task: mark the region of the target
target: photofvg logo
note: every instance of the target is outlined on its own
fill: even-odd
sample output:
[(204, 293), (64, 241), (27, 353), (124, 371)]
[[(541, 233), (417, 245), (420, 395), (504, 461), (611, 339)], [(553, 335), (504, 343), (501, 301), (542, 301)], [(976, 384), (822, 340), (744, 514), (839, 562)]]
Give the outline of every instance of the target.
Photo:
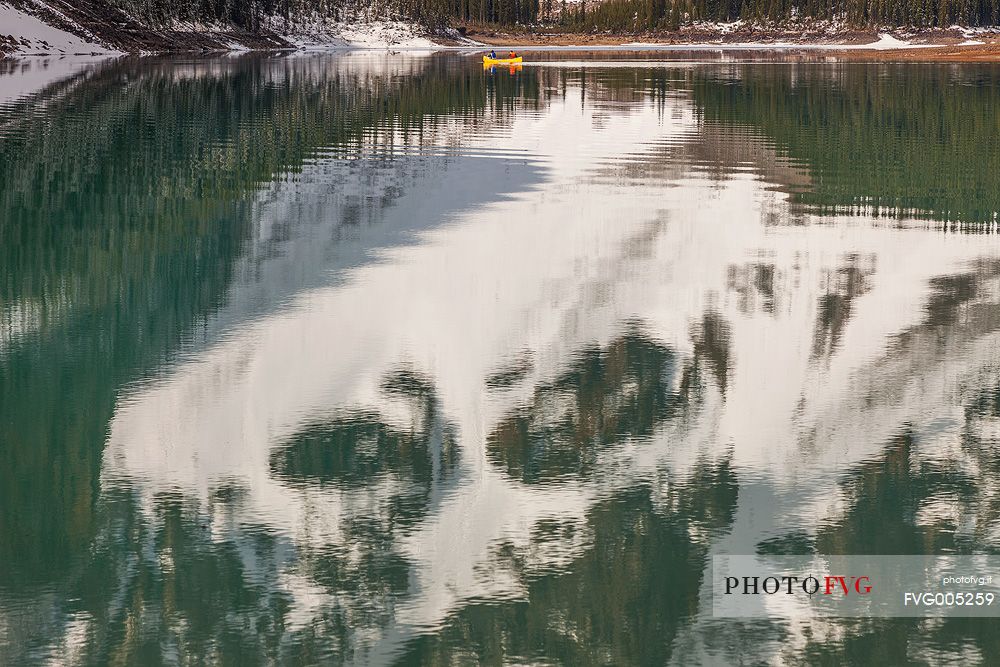
[(713, 616), (735, 618), (880, 617), (927, 616), (1000, 616), (1000, 556), (924, 556), (920, 555), (876, 556), (807, 555), (793, 556), (718, 555), (712, 557), (711, 576)]
[(734, 617), (772, 617), (776, 615), (794, 617), (813, 615), (861, 615), (878, 595), (879, 576), (862, 564), (843, 563), (835, 557), (829, 560), (815, 556), (784, 557), (726, 556), (713, 558), (713, 602), (715, 615)]
[(869, 595), (872, 591), (871, 577), (867, 575), (833, 575), (827, 574), (819, 576), (809, 575), (802, 577), (793, 575), (784, 574), (768, 576), (725, 576), (724, 595), (774, 595), (783, 594), (788, 595), (803, 594), (811, 596), (817, 594), (828, 595)]

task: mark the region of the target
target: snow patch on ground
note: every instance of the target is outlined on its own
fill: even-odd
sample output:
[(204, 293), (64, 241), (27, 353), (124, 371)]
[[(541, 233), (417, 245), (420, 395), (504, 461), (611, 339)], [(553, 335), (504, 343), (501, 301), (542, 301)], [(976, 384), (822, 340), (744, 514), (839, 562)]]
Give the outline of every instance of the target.
[(489, 44), (477, 41), (464, 35), (454, 28), (449, 27), (443, 29), (441, 35), (455, 42), (455, 46), (482, 47), (492, 47)]
[(70, 33), (49, 25), (38, 18), (5, 4), (0, 4), (0, 42), (6, 37), (8, 42), (15, 44), (18, 53), (26, 55), (67, 54), (112, 54), (117, 53), (95, 42), (90, 42)]
[(220, 33), (232, 30), (232, 26), (228, 26), (221, 23), (207, 23), (202, 21), (173, 19), (167, 23), (166, 28), (171, 31), (180, 32), (211, 33)]
[[(825, 43), (793, 42), (788, 41), (770, 42), (736, 42), (726, 43), (722, 42), (706, 43), (678, 44), (647, 43), (637, 42), (627, 43), (615, 48), (631, 48), (677, 50), (735, 50), (758, 49), (800, 49), (823, 50), (886, 50), (924, 48), (941, 46), (936, 44), (919, 44), (903, 41), (887, 33), (881, 35), (879, 40), (865, 44)], [(971, 41), (963, 45), (983, 44)]]
[(730, 34), (740, 29), (746, 25), (744, 21), (740, 20), (730, 22), (694, 21), (688, 26), (684, 26), (691, 31), (701, 31), (716, 32), (723, 35)]
[(975, 36), (994, 34), (998, 31), (998, 27), (994, 26), (966, 27), (968, 26), (951, 25), (948, 29), (950, 31), (954, 31), (959, 33), (968, 40)]
[(265, 21), (264, 28), (281, 36), (298, 48), (308, 50), (330, 48), (399, 49), (435, 49), (440, 47), (428, 37), (426, 31), (412, 23), (399, 20), (382, 20), (363, 17), (350, 21), (338, 21), (314, 14), (287, 21), (280, 17), (271, 17)]
[(930, 44), (914, 44), (899, 39), (887, 33), (881, 35), (878, 41), (867, 44), (853, 45), (846, 47), (838, 47), (841, 48), (865, 49), (876, 50), (888, 50), (914, 48), (934, 46)]
[(411, 24), (395, 21), (382, 21), (365, 24), (353, 24), (345, 25), (340, 34), (351, 46), (363, 48), (437, 48), (437, 44), (422, 34)]
[[(300, 49), (308, 49), (333, 47), (379, 49), (413, 49), (436, 48), (437, 44), (429, 39), (425, 30), (412, 23), (400, 20), (375, 19), (362, 15), (355, 19), (339, 21), (315, 12), (287, 20), (279, 15), (262, 18), (262, 30), (278, 35)], [(224, 33), (231, 29), (224, 25), (192, 21), (175, 21), (169, 28), (179, 32)], [(247, 50), (235, 42), (231, 47), (235, 50)]]

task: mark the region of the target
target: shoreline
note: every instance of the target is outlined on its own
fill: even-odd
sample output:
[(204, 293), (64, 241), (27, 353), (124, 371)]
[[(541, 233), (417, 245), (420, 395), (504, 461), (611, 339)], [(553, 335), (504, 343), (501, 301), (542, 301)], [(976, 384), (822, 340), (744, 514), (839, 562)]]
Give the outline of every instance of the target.
[(853, 61), (960, 62), (983, 62), (1000, 61), (1000, 28), (976, 31), (957, 27), (944, 30), (927, 30), (909, 33), (897, 30), (855, 30), (809, 34), (779, 30), (762, 30), (714, 31), (702, 29), (685, 29), (670, 33), (652, 33), (627, 35), (594, 33), (467, 31), (466, 36), (491, 48), (511, 48), (529, 52), (533, 51), (578, 49), (583, 50), (657, 51), (672, 52), (771, 52), (785, 55), (807, 55)]
[[(522, 45), (499, 42), (480, 46), (445, 44), (433, 46), (382, 46), (318, 45), (307, 47), (286, 46), (266, 48), (213, 49), (183, 49), (143, 52), (20, 53), (0, 51), (0, 62), (42, 58), (99, 59), (131, 57), (178, 56), (220, 56), (257, 53), (270, 54), (363, 53), (367, 52), (408, 53), (447, 52), (478, 54), (492, 48), (516, 48), (520, 54), (540, 53), (567, 53), (578, 52), (636, 54), (725, 54), (751, 56), (748, 60), (758, 62), (795, 60), (804, 62), (907, 63), (981, 63), (1000, 62), (1000, 44), (962, 45), (936, 45), (887, 49), (875, 49), (839, 44), (750, 44), (746, 43), (728, 44), (639, 44), (631, 43), (609, 44)], [(550, 61), (529, 61), (524, 64), (543, 65)]]
[[(883, 49), (866, 48), (862, 46), (823, 43), (819, 44), (802, 43), (798, 44), (739, 43), (735, 44), (636, 44), (632, 43), (614, 44), (570, 44), (555, 46), (498, 43), (484, 48), (515, 48), (520, 53), (532, 53), (585, 51), (611, 53), (635, 53), (754, 54), (757, 61), (765, 61), (768, 54), (785, 59), (794, 56), (803, 60), (859, 62), (955, 62), (1000, 62), (1000, 44), (992, 43), (976, 45), (933, 45)], [(484, 50), (466, 48), (465, 50)]]
[(425, 52), (432, 51), (480, 52), (492, 48), (535, 52), (578, 51), (637, 53), (753, 54), (756, 61), (768, 58), (862, 62), (1000, 62), (1000, 27), (911, 30), (856, 30), (813, 23), (796, 26), (766, 27), (726, 24), (696, 24), (671, 32), (623, 34), (562, 32), (550, 29), (502, 30), (494, 26), (454, 25), (433, 31), (405, 21), (357, 21), (316, 25), (286, 33), (275, 28), (256, 35), (203, 26), (184, 26), (185, 30), (152, 31), (132, 24), (128, 29), (99, 29), (91, 22), (86, 29), (64, 17), (57, 23), (42, 11), (32, 16), (0, 0), (9, 27), (22, 28), (9, 35), (0, 34), (0, 60), (33, 57), (112, 57), (130, 55), (211, 54), (361, 51)]

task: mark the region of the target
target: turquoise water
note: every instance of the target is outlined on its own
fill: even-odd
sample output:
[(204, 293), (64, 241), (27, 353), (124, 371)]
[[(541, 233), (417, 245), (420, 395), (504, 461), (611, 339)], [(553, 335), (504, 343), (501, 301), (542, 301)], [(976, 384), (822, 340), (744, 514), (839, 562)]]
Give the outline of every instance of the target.
[(1000, 547), (997, 450), (1000, 445), (1000, 142), (1000, 69), (990, 66), (752, 61), (738, 55), (545, 53), (519, 70), (483, 71), (474, 55), (361, 53), (0, 63), (0, 664), (272, 664), (932, 664), (988, 662), (999, 650), (993, 621), (906, 619), (745, 622), (713, 618), (707, 580), (710, 557), (721, 553), (992, 554)]

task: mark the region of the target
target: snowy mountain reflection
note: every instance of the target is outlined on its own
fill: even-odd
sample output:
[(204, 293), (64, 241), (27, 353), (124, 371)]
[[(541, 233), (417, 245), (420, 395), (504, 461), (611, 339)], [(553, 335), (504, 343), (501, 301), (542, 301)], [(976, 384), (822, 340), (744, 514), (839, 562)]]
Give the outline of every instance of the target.
[[(987, 623), (922, 621), (743, 624), (713, 619), (705, 584), (712, 553), (987, 553), (1000, 549), (996, 452), (1000, 442), (1000, 245), (995, 234), (997, 171), (955, 160), (956, 145), (983, 166), (1000, 160), (990, 123), (1000, 89), (993, 69), (607, 61), (592, 69), (549, 58), (517, 72), (486, 72), (463, 56), (366, 54), (102, 63), (0, 107), (0, 248), (4, 258), (0, 318), (0, 552), (0, 663), (159, 663), (186, 654), (217, 662), (691, 664), (881, 660), (895, 665), (924, 650), (944, 660), (978, 661), (998, 648)], [(952, 192), (932, 185), (942, 169), (960, 184)], [(885, 155), (904, 166), (883, 171)]]

